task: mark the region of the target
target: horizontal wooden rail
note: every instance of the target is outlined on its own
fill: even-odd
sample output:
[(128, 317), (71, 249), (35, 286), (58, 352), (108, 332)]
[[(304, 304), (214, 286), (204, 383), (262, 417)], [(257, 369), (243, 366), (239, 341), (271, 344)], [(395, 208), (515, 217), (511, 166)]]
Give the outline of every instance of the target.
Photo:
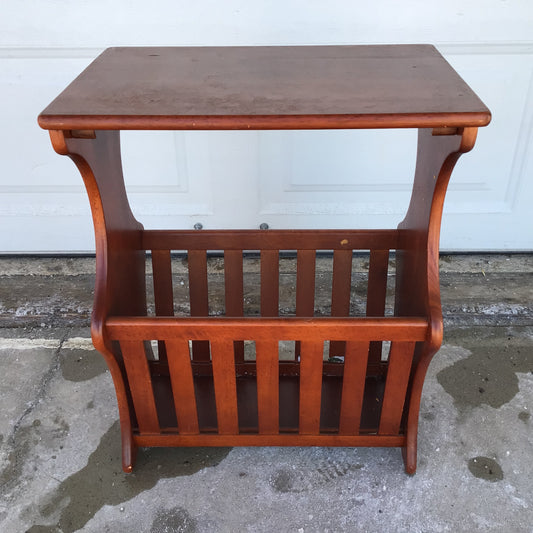
[(345, 249), (349, 250), (396, 249), (398, 242), (398, 230), (392, 230), (217, 230), (144, 230), (142, 234), (142, 248), (148, 250), (338, 250)]
[(303, 339), (316, 341), (322, 340), (371, 341), (375, 340), (422, 341), (426, 339), (429, 325), (425, 318), (415, 317), (347, 318), (249, 318), (203, 318), (147, 317), (109, 317), (106, 322), (107, 333), (112, 340), (145, 340), (168, 339), (205, 340), (214, 338), (232, 340), (296, 340)]
[(162, 434), (152, 434), (134, 435), (134, 441), (140, 447), (192, 446), (307, 446), (378, 447), (398, 447), (405, 446), (406, 440), (405, 436), (349, 435), (328, 434), (308, 435), (283, 433), (274, 435), (260, 434), (248, 434), (226, 435), (203, 433), (196, 435)]

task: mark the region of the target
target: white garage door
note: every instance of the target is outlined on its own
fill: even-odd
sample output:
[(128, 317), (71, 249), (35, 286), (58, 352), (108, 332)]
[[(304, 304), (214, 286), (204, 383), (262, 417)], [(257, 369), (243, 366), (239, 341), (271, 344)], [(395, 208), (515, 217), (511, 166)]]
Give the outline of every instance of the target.
[[(0, 252), (78, 252), (94, 250), (89, 208), (80, 176), (71, 161), (52, 152), (47, 133), (37, 127), (36, 117), (46, 104), (105, 47), (119, 45), (202, 45), (434, 43), (494, 113), (491, 125), (480, 130), (475, 150), (461, 158), (453, 176), (445, 208), (441, 248), (445, 250), (533, 250), (533, 43), (533, 4), (528, 0), (490, 0), (431, 2), (417, 0), (360, 2), (351, 1), (310, 2), (306, 0), (253, 2), (235, 0), (186, 2), (165, 0), (157, 2), (86, 0), (2, 0), (0, 12)], [(206, 228), (254, 228), (266, 222), (271, 228), (394, 227), (401, 219), (407, 205), (414, 165), (416, 131), (227, 132), (124, 132), (123, 149), (126, 182), (134, 212), (147, 228), (190, 228), (199, 221)]]

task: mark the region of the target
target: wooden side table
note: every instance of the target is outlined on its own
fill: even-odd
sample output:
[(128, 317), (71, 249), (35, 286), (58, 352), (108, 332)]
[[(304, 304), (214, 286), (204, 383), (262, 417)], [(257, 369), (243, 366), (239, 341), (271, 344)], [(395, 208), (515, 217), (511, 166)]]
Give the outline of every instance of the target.
[[(330, 446), (401, 446), (408, 474), (416, 471), (417, 428), (421, 393), (428, 364), (441, 345), (443, 330), (439, 288), (438, 261), (439, 232), (444, 198), (451, 172), (460, 155), (473, 148), (478, 127), (488, 125), (491, 113), (434, 48), (427, 45), (392, 46), (110, 48), (103, 53), (39, 115), (39, 125), (49, 130), (55, 152), (70, 156), (81, 172), (90, 200), (95, 229), (97, 270), (92, 326), (92, 340), (109, 365), (117, 394), (122, 436), (123, 470), (132, 471), (137, 446), (325, 445)], [(326, 129), (419, 128), (417, 162), (412, 197), (406, 217), (395, 230), (262, 231), (173, 231), (147, 230), (132, 216), (123, 182), (119, 130), (270, 129)], [(243, 316), (243, 251), (259, 249), (261, 269), (261, 317)], [(279, 250), (297, 250), (296, 316), (279, 318)], [(330, 250), (333, 255), (331, 317), (314, 318), (315, 251)], [(206, 258), (208, 250), (224, 250), (226, 316), (209, 317)], [(366, 317), (350, 317), (351, 266), (353, 250), (370, 250)], [(171, 250), (187, 250), (190, 297), (190, 317), (174, 317), (171, 264)], [(384, 316), (389, 253), (395, 251), (396, 271), (394, 316)], [(145, 264), (146, 251), (152, 255), (156, 316), (147, 316)], [(279, 360), (279, 341), (296, 341), (297, 355), (293, 361)], [(244, 341), (253, 341), (253, 355), (244, 357)], [(324, 360), (324, 345), (338, 358)], [(390, 350), (382, 350), (383, 342), (390, 341)]]

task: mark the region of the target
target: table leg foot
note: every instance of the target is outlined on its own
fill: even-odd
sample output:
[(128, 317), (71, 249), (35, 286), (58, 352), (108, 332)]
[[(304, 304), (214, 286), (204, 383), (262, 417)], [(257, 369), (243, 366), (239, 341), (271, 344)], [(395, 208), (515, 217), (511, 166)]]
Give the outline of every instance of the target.
[(409, 475), (413, 475), (416, 473), (417, 465), (417, 448), (416, 444), (408, 443), (406, 446), (402, 447), (402, 456), (406, 473)]
[(126, 435), (122, 434), (122, 470), (126, 473), (131, 473), (135, 464), (137, 453), (137, 446), (133, 443), (133, 439), (131, 434)]

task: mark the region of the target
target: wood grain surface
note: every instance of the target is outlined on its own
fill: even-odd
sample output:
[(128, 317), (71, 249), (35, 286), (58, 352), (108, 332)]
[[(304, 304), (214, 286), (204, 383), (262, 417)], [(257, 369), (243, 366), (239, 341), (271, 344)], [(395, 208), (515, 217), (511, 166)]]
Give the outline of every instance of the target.
[(432, 45), (374, 45), (366, 46), (213, 47), (123, 47), (107, 49), (43, 111), (38, 119), (44, 129), (259, 129), (437, 127), (484, 126), (490, 121), (490, 112)]

